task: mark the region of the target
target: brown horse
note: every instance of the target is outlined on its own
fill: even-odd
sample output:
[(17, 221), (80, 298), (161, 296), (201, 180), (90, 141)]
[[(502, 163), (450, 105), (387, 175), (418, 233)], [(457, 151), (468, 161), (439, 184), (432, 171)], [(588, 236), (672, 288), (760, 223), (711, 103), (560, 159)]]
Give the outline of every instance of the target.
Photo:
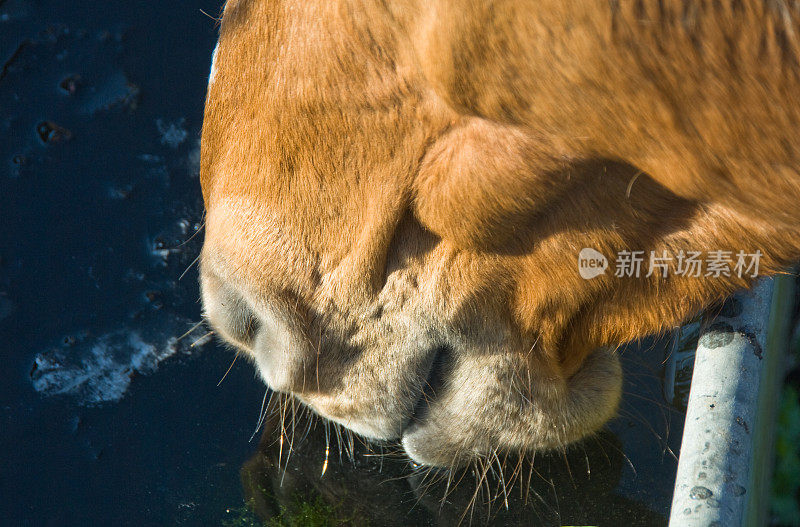
[(229, 0), (225, 7), (205, 111), (201, 174), (207, 217), (201, 276), (205, 314), (218, 333), (253, 360), (265, 382), (275, 390), (291, 394), (323, 416), (370, 438), (400, 439), (408, 456), (423, 464), (449, 465), (500, 449), (525, 451), (558, 447), (594, 432), (616, 413), (622, 375), (614, 349), (622, 343), (670, 328), (759, 275), (777, 271), (800, 255), (800, 2), (788, 0), (571, 0), (399, 0)]

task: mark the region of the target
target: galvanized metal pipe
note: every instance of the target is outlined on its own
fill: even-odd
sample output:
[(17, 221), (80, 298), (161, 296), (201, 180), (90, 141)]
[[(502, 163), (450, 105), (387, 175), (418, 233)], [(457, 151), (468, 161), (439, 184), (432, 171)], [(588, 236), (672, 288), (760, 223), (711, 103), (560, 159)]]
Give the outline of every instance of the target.
[(714, 319), (705, 323), (698, 344), (671, 511), (669, 527), (725, 527), (765, 525), (768, 515), (774, 428), (793, 298), (793, 277), (782, 276), (774, 279), (762, 279), (750, 289), (733, 295)]

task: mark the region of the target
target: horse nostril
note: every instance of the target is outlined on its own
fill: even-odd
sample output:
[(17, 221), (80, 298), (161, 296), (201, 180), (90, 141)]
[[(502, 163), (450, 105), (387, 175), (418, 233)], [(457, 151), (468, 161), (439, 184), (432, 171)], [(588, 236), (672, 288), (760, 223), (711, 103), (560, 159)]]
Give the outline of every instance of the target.
[(260, 328), (261, 322), (254, 311), (242, 295), (231, 287), (212, 277), (204, 282), (204, 293), (203, 298), (205, 311), (210, 322), (222, 337), (233, 344), (247, 348), (251, 347)]
[(250, 313), (243, 331), (241, 335), (241, 341), (249, 345), (251, 344), (260, 326), (260, 322), (252, 312), (248, 309)]
[(260, 322), (250, 307), (246, 305), (242, 299), (232, 304), (224, 305), (226, 310), (223, 330), (231, 340), (238, 344), (240, 344), (250, 347), (260, 327)]

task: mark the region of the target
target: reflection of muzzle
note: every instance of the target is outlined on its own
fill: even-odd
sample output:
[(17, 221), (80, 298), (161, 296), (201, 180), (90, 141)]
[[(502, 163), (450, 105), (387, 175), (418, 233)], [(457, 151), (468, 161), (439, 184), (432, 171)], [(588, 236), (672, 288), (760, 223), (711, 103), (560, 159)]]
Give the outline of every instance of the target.
[[(548, 504), (559, 502), (584, 504), (567, 515), (570, 525), (621, 525), (640, 519), (643, 525), (655, 525), (664, 522), (643, 504), (620, 498), (615, 491), (624, 467), (623, 446), (619, 438), (607, 430), (600, 431), (595, 440), (584, 442), (581, 448), (568, 449), (562, 454), (539, 454), (521, 459), (512, 454), (498, 452), (497, 462), (487, 474), (472, 471), (471, 465), (446, 474), (411, 468), (406, 460), (377, 452), (359, 441), (337, 445), (336, 435), (326, 436), (327, 427), (313, 425), (306, 433), (295, 436), (291, 456), (287, 459), (286, 446), (291, 428), (289, 422), (282, 423), (279, 395), (270, 400), (258, 450), (242, 467), (240, 472), (247, 506), (262, 521), (269, 522), (278, 517), (293, 519), (309, 512), (323, 514), (334, 524), (354, 524), (349, 519), (358, 518), (359, 523), (395, 527), (410, 525), (466, 525), (465, 515), (479, 519), (483, 525), (530, 525), (530, 518), (537, 518), (542, 526), (564, 524), (564, 512)], [(475, 500), (474, 494), (482, 485), (491, 487), (487, 500)], [(306, 429), (306, 417), (298, 416), (297, 429)], [(347, 459), (340, 459), (337, 446), (342, 447)], [(590, 470), (575, 470), (575, 466), (585, 466), (590, 461)], [(286, 420), (295, 418), (287, 411)], [(527, 479), (528, 472), (536, 476)]]
[(581, 277), (588, 280), (596, 277), (604, 273), (608, 267), (608, 260), (603, 254), (592, 248), (583, 248), (578, 255), (578, 269)]

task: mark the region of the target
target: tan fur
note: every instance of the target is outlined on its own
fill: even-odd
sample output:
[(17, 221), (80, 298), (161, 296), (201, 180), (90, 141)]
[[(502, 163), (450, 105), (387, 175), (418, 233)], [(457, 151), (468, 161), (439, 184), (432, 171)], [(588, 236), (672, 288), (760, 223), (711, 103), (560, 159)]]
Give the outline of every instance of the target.
[[(800, 255), (800, 6), (789, 0), (720, 1), (448, 0), (383, 2), (367, 0), (230, 0), (225, 7), (213, 81), (209, 86), (203, 132), (201, 177), (207, 212), (206, 240), (202, 258), (203, 300), (209, 320), (225, 338), (248, 352), (271, 387), (294, 394), (321, 414), (372, 438), (401, 439), (408, 454), (419, 462), (445, 465), (497, 448), (532, 450), (556, 447), (590, 434), (615, 414), (620, 392), (620, 368), (610, 347), (676, 326), (705, 305), (748, 283), (740, 278), (615, 278), (612, 271), (592, 280), (581, 279), (576, 264), (580, 248), (592, 247), (609, 256), (622, 249), (649, 251), (761, 250), (761, 273), (779, 270)], [(437, 349), (447, 349), (444, 381), (424, 411), (412, 417)]]

